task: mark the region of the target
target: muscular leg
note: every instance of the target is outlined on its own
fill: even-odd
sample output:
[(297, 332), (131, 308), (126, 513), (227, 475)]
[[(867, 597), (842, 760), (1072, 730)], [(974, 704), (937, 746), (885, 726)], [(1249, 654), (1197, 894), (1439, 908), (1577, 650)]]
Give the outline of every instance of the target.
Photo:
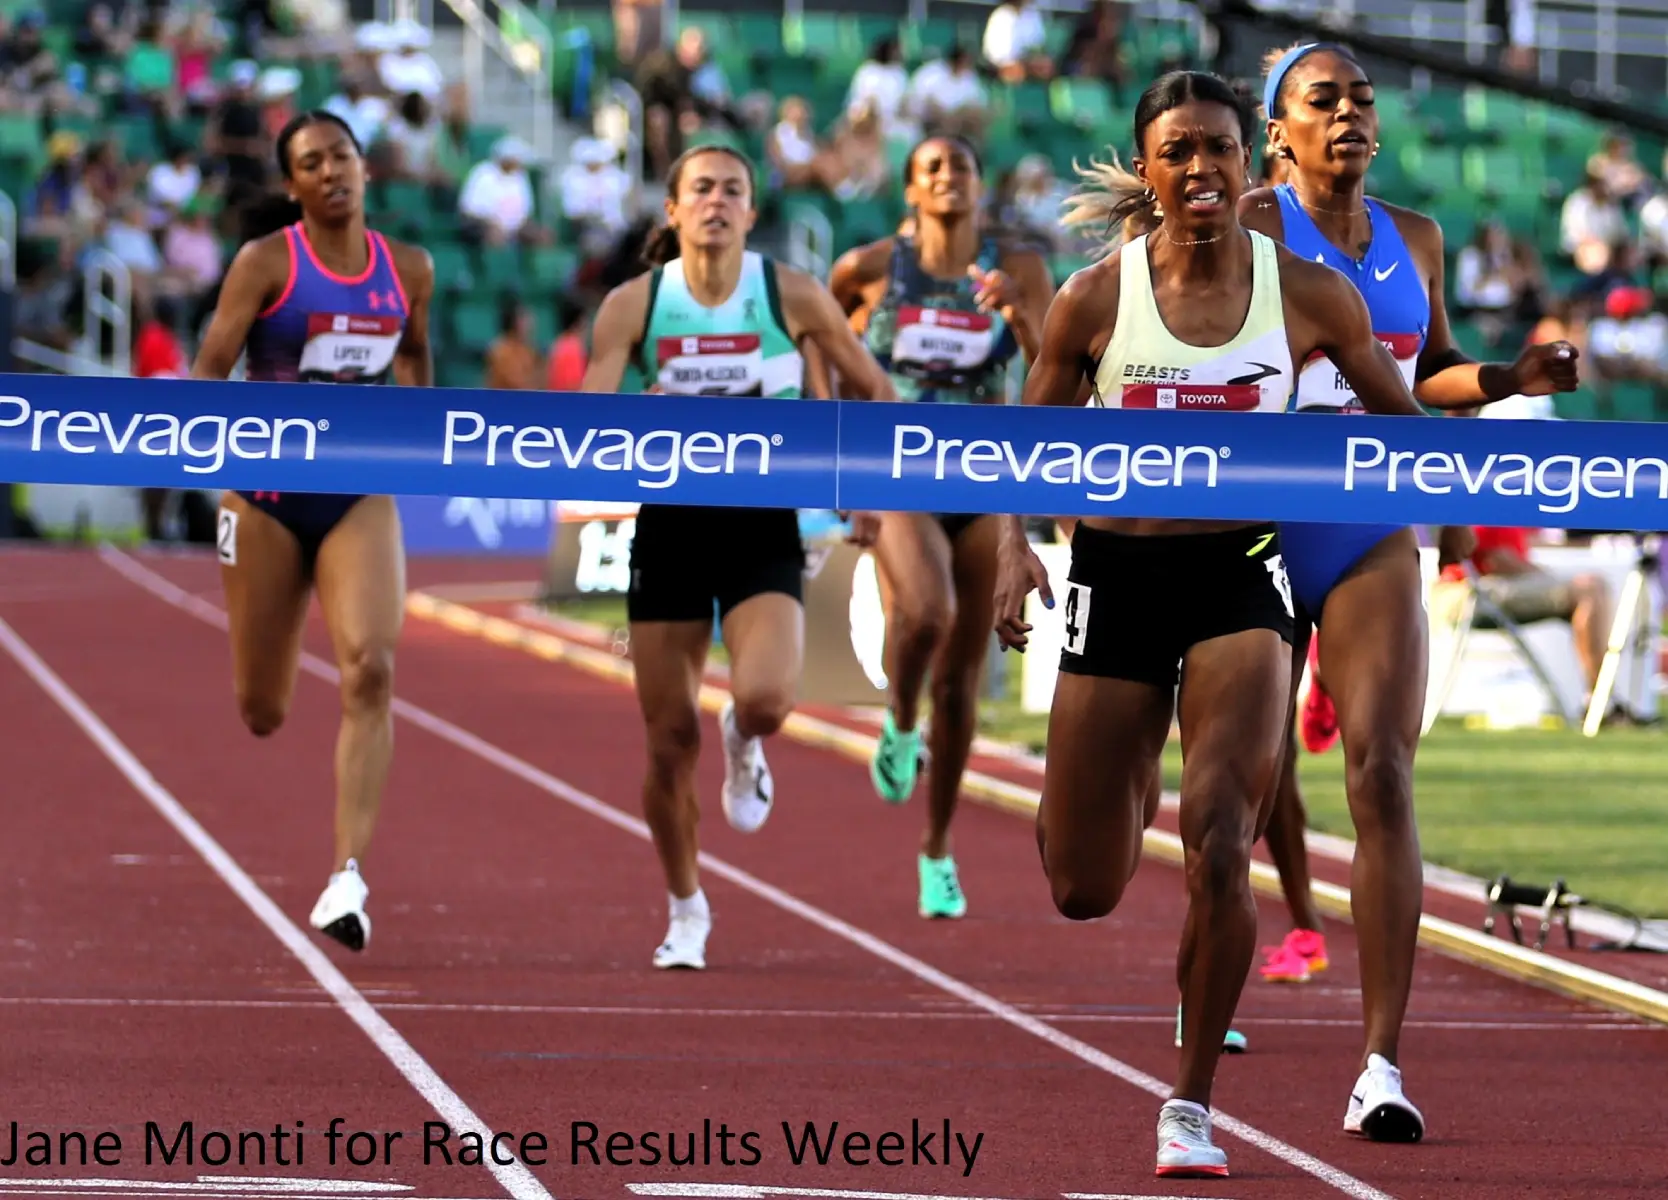
[(746, 739), (767, 737), (776, 733), (793, 709), (803, 666), (804, 627), (803, 608), (795, 598), (782, 592), (766, 592), (745, 599), (723, 617), (722, 634), (730, 659), (730, 684), (735, 703), (735, 723), (738, 734)]
[(1060, 673), (1049, 718), (1043, 788), (1037, 816), (1038, 848), (1057, 911), (1070, 920), (1096, 920), (1114, 910), (1141, 859), (1146, 803), (1160, 772), (1160, 758), (1169, 730), (1174, 698), (1173, 690), (1126, 680)]
[(630, 632), (636, 692), (646, 728), (648, 766), (643, 787), (643, 807), (671, 896), (680, 901), (694, 896), (699, 887), (697, 828), (699, 818), (695, 774), (700, 745), (698, 692), (711, 634), (710, 621), (655, 621), (631, 623)]
[(318, 592), (340, 674), (341, 721), (335, 750), (336, 798), (335, 870), (341, 870), (350, 859), (362, 862), (377, 821), (393, 751), (392, 692), (395, 649), (403, 624), (405, 581), (403, 541), (397, 509), (391, 496), (368, 496), (357, 503), (323, 541), (318, 552), (316, 570)]
[(906, 732), (916, 728), (921, 697), (931, 665), (954, 624), (957, 589), (952, 570), (952, 550), (942, 529), (930, 515), (917, 513), (885, 513), (873, 551), (890, 593), (885, 644), (885, 668), (891, 684), (890, 708), (896, 728)]
[(1178, 1080), (1171, 1097), (1209, 1107), (1215, 1069), (1256, 947), (1256, 907), (1249, 883), (1249, 861), (1262, 809), (1275, 783), (1288, 704), (1290, 660), (1286, 645), (1270, 630), (1252, 630), (1195, 645), (1186, 657), (1180, 705), (1183, 756), (1180, 821), (1190, 902), (1191, 961), (1177, 971), (1183, 986), (1184, 1036)]
[[(275, 519), (230, 490), (220, 500), (221, 538), (232, 547), (230, 562), (223, 547), (220, 571), (228, 611), (235, 694), (240, 715), (250, 732), (263, 738), (275, 732), (285, 720), (292, 697), (311, 588), (304, 577), (300, 548), (294, 536)], [(229, 536), (223, 529), (229, 520), (233, 526)]]
[(1357, 836), (1351, 882), (1353, 919), (1359, 944), (1366, 1039), (1362, 1066), (1374, 1052), (1394, 1064), (1411, 986), (1422, 901), (1422, 861), (1413, 808), (1412, 779), (1426, 689), (1428, 637), (1417, 548), (1410, 530), (1377, 545), (1329, 595), (1320, 630), (1328, 684), (1338, 712), (1345, 757), (1347, 797)]
[(932, 668), (931, 692), (933, 717), (929, 740), (928, 821), (920, 849), (927, 858), (941, 859), (949, 855), (949, 831), (976, 728), (979, 680), (988, 650), (994, 618), (994, 594), (998, 525), (993, 519), (980, 519), (962, 531), (953, 546), (952, 573), (955, 599), (953, 621)]

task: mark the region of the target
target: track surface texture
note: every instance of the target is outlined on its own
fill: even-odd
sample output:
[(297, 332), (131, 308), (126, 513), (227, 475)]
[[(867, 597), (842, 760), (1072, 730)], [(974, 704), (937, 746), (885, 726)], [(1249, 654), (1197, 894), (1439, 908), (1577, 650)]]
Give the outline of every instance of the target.
[[(1154, 1114), (1174, 1068), (1174, 954), (1185, 898), (1178, 871), (1149, 861), (1114, 918), (1074, 925), (1052, 912), (1027, 822), (975, 804), (962, 808), (954, 843), (971, 909), (965, 921), (925, 923), (914, 912), (920, 800), (895, 810), (875, 799), (862, 765), (776, 739), (768, 748), (780, 800), (769, 825), (749, 838), (727, 828), (716, 800), (722, 767), (713, 721), (703, 721), (704, 883), (716, 917), (706, 973), (655, 972), (648, 961), (665, 925), (665, 890), (638, 814), (643, 738), (628, 689), (421, 621), (408, 622), (398, 661), (396, 763), (378, 837), (364, 864), (375, 931), (367, 953), (353, 956), (304, 924), (329, 867), (336, 698), (317, 612), (290, 721), (271, 739), (253, 739), (237, 721), (212, 559), (28, 549), (0, 559), (0, 704), (8, 717), (0, 1016), (0, 1160), (9, 1155), (11, 1130), (116, 1132), (120, 1164), (0, 1165), (0, 1192), (21, 1194), (516, 1197), (899, 1195), (918, 1197), (1505, 1197), (1661, 1195), (1668, 1153), (1655, 1106), (1641, 1101), (1668, 1070), (1668, 1029), (1587, 1007), (1435, 955), (1422, 954), (1403, 1055), (1410, 1097), (1425, 1110), (1430, 1132), (1420, 1146), (1375, 1146), (1340, 1130), (1361, 1047), (1355, 945), (1347, 924), (1331, 924), (1332, 969), (1299, 989), (1248, 983), (1237, 1020), (1251, 1053), (1223, 1060), (1215, 1099), (1233, 1178), (1208, 1182), (1153, 1179)], [(304, 1161), (145, 1162), (145, 1122), (172, 1133), (187, 1119), (201, 1132), (305, 1127)], [(423, 1122), (450, 1119), (548, 1140), (543, 1164), (424, 1166)], [(344, 1131), (401, 1132), (388, 1164), (330, 1165), (324, 1133), (335, 1116)], [(807, 1124), (868, 1135), (867, 1165), (790, 1157)], [(698, 1162), (674, 1168), (642, 1148), (645, 1134), (694, 1136)], [(416, 563), (414, 587), (480, 575), (480, 564)], [(602, 1162), (571, 1154), (571, 1131), (589, 1121)], [(874, 1139), (901, 1130), (902, 1165), (879, 1165)], [(1279, 940), (1284, 914), (1262, 899), (1263, 942)], [(720, 1125), (757, 1136), (728, 1144), (732, 1167), (721, 1163)], [(910, 1159), (915, 1122), (932, 1161)]]

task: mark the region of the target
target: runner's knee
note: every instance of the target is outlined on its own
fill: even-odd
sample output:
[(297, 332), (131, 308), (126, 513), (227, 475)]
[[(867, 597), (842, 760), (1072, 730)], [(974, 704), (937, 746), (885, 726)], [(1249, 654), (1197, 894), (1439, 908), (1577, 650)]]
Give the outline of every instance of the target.
[(790, 687), (781, 681), (750, 686), (735, 693), (737, 726), (748, 736), (763, 737), (775, 734), (793, 710), (794, 698)]
[(1249, 891), (1249, 869), (1253, 836), (1253, 822), (1240, 806), (1224, 806), (1200, 820), (1185, 823), (1188, 854), (1186, 873), (1189, 890), (1192, 895), (1220, 899)]
[(1358, 837), (1394, 836), (1411, 827), (1413, 822), (1412, 801), (1413, 749), (1389, 744), (1383, 739), (1376, 739), (1363, 749), (1346, 757), (1346, 792)]
[(341, 668), (341, 691), (345, 707), (352, 711), (377, 711), (386, 709), (391, 702), (394, 670), (394, 653), (392, 645), (372, 643), (352, 650), (346, 655)]
[(954, 601), (945, 597), (911, 597), (897, 596), (894, 600), (889, 624), (888, 637), (896, 645), (898, 654), (921, 653), (941, 644), (949, 634), (954, 621)]
[(652, 718), (646, 726), (650, 778), (661, 785), (669, 785), (681, 776), (692, 773), (699, 754), (701, 738), (696, 712), (692, 709), (671, 715)]

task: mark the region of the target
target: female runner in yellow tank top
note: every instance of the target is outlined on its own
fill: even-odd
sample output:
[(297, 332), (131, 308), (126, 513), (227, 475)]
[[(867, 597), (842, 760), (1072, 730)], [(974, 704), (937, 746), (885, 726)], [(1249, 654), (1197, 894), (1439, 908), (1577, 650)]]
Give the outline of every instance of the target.
[[(1211, 1141), (1210, 1104), (1215, 1067), (1256, 947), (1256, 908), (1248, 880), (1251, 849), (1267, 817), (1289, 720), (1294, 611), (1272, 522), (1086, 517), (1076, 522), (1064, 612), (1065, 642), (1050, 720), (1044, 784), (1037, 823), (1039, 849), (1058, 912), (1075, 921), (1100, 918), (1114, 910), (1139, 863), (1143, 831), (1155, 815), (1161, 756), (1178, 703), (1184, 759), (1180, 819), (1190, 903), (1176, 971), (1184, 1005), (1185, 1033), (1176, 1084), (1158, 1116), (1157, 1175), (1226, 1176), (1226, 1155)], [(1422, 415), (1389, 352), (1375, 339), (1364, 300), (1346, 277), (1239, 226), (1235, 205), (1248, 184), (1255, 106), (1216, 75), (1177, 71), (1155, 81), (1139, 99), (1133, 121), (1134, 175), (1099, 163), (1083, 174), (1095, 186), (1074, 196), (1067, 222), (1103, 226), (1115, 247), (1126, 217), (1156, 219), (1156, 228), (1068, 279), (1050, 310), (1024, 395), (1025, 404), (1074, 405), (1085, 373), (1093, 379), (1095, 404), (1111, 408), (1203, 407), (1275, 414), (1285, 412), (1299, 365), (1317, 350), (1331, 358), (1372, 413)], [(1022, 607), (1033, 588), (1053, 607), (1046, 573), (1017, 516), (1004, 518), (996, 599), (996, 630), (1005, 645), (1023, 651), (1029, 629)]]

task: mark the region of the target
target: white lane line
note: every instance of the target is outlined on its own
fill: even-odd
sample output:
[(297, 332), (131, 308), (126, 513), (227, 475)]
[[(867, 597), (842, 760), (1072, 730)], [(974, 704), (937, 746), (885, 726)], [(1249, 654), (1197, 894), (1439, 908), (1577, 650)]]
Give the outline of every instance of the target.
[[(295, 957), (404, 1078), (454, 1130), (487, 1131), (487, 1126), (324, 954), (122, 742), (5, 621), (0, 618), (0, 644), (77, 725), (147, 801), (203, 859), (213, 871)], [(514, 1200), (553, 1200), (550, 1194), (520, 1161), (505, 1165), (490, 1161), (486, 1164)]]
[[(1169, 1098), (1172, 1086), (902, 951), (896, 947), (704, 851), (698, 859), (702, 868), (784, 911), (850, 943), (947, 994), (984, 1011), (1075, 1058), (1162, 1100)], [(579, 789), (417, 705), (396, 696), (393, 711), (415, 725), (551, 795), (652, 845), (651, 833), (645, 822)], [(1386, 1193), (1313, 1156), (1218, 1109), (1213, 1116), (1213, 1126), (1358, 1200), (1393, 1200)], [(115, 569), (151, 593), (224, 629), (226, 613), (186, 592), (118, 549), (103, 547), (100, 556)], [(334, 666), (304, 651), (300, 667), (335, 686), (339, 677)]]

